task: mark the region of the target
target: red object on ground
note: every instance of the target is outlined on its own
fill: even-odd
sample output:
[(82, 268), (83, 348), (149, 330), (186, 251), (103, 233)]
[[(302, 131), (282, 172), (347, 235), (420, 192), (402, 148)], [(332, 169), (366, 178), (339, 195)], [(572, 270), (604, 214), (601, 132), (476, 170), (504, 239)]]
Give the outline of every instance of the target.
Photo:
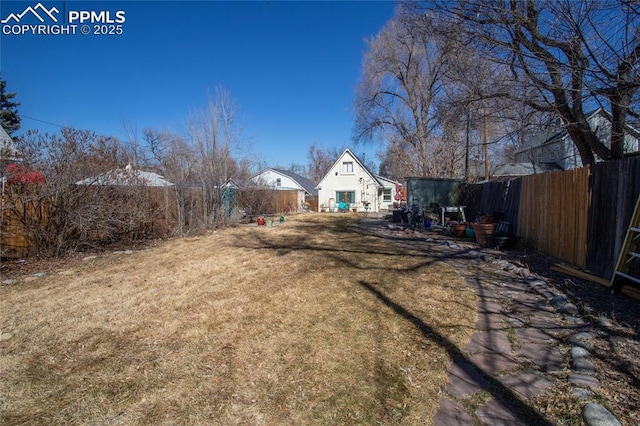
[(257, 225), (260, 226), (264, 226), (265, 224), (265, 219), (263, 217), (259, 217), (257, 220)]
[(7, 183), (46, 183), (46, 178), (44, 174), (35, 171), (29, 170), (24, 166), (20, 164), (9, 164), (6, 168)]

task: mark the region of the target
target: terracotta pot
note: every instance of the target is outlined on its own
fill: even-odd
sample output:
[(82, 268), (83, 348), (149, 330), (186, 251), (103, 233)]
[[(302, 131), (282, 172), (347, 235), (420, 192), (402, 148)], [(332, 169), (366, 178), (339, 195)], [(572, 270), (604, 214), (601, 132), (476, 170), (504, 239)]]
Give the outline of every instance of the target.
[(483, 215), (478, 219), (479, 223), (488, 224), (492, 223), (494, 218), (493, 219), (493, 215)]
[(487, 237), (493, 233), (495, 229), (495, 223), (473, 223), (472, 226), (475, 234), (476, 240), (479, 244), (483, 245), (487, 243)]
[(462, 238), (466, 236), (466, 232), (467, 226), (466, 224), (454, 224), (453, 226), (454, 236), (460, 238)]

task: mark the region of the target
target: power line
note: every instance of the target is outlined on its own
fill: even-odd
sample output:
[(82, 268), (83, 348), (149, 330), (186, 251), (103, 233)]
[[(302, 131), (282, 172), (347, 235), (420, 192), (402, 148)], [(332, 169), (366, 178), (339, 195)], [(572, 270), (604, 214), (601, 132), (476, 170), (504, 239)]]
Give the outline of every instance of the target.
[(23, 114), (19, 114), (21, 118), (25, 118), (43, 123), (59, 127), (60, 128), (68, 127), (69, 126), (65, 126), (54, 123), (47, 121), (31, 117)]

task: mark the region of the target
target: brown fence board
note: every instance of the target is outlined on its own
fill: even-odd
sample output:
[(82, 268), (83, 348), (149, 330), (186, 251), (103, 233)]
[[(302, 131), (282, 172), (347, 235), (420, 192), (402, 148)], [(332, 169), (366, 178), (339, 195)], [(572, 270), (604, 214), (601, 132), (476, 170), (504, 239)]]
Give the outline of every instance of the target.
[(486, 214), (494, 215), (498, 215), (496, 219), (505, 221), (511, 223), (511, 232), (516, 233), (518, 226), (519, 209), (521, 190), (521, 179), (514, 179), (508, 181), (492, 182), (481, 184), (482, 188), (482, 193), (480, 205), (480, 211)]
[(573, 170), (527, 176), (522, 179), (522, 184), (519, 208), (518, 233), (528, 245), (559, 258), (565, 261), (582, 267), (586, 267), (587, 238), (589, 195), (589, 168), (582, 168)]
[(593, 171), (593, 181), (591, 209), (589, 215), (589, 230), (587, 260), (587, 268), (591, 273), (610, 280), (637, 199), (640, 194), (640, 157), (629, 157), (621, 160), (602, 162), (595, 165)]
[(301, 206), (298, 205), (298, 190), (277, 190), (277, 195), (275, 211), (270, 213), (286, 213), (295, 212), (301, 209)]

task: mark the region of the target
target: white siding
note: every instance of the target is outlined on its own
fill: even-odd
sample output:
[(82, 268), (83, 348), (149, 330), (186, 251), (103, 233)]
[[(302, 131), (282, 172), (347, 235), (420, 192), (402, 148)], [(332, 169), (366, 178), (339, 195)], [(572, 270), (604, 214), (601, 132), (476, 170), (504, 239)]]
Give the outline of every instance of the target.
[(366, 211), (365, 202), (369, 203), (368, 211), (377, 212), (388, 209), (392, 206), (395, 195), (395, 183), (391, 184), (387, 182), (383, 183), (391, 188), (391, 202), (383, 202), (384, 192), (376, 178), (370, 174), (352, 154), (349, 150), (345, 150), (338, 161), (331, 168), (318, 185), (318, 205), (319, 211), (336, 211), (340, 200), (335, 198), (337, 193), (354, 192), (354, 201), (349, 207), (358, 211)]
[[(272, 170), (268, 169), (251, 179), (257, 184), (265, 185), (270, 187), (274, 189), (296, 189), (298, 190), (303, 189), (293, 180), (289, 177)], [(277, 182), (279, 178), (280, 182)]]

